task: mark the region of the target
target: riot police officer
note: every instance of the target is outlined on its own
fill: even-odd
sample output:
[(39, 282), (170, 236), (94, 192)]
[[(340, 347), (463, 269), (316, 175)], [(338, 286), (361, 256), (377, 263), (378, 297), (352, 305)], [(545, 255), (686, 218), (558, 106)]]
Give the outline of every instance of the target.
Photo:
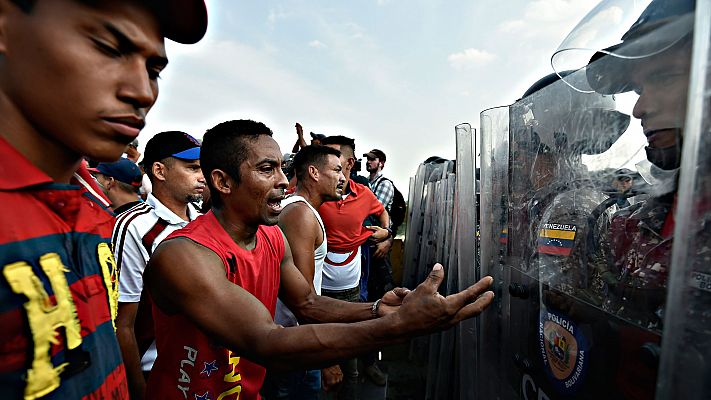
[[(639, 398), (651, 396), (655, 386), (643, 383), (656, 375), (665, 310), (668, 277), (672, 261), (672, 247), (674, 239), (678, 173), (681, 162), (681, 147), (684, 132), (691, 61), (695, 0), (653, 0), (622, 38), (622, 42), (595, 54), (591, 59), (586, 71), (590, 86), (599, 93), (613, 94), (635, 91), (639, 96), (634, 106), (633, 116), (639, 119), (648, 143), (645, 149), (648, 162), (645, 168), (641, 168), (652, 181), (652, 194), (648, 200), (614, 214), (610, 229), (604, 235), (604, 247), (610, 250), (612, 263), (610, 271), (616, 275), (616, 280), (608, 280), (611, 296), (605, 308), (644, 329), (619, 329), (621, 356), (618, 383), (628, 396)], [(707, 242), (711, 235), (702, 218), (700, 225), (687, 227), (689, 233)], [(686, 366), (690, 368), (707, 367), (709, 363), (702, 361)], [(698, 343), (690, 342), (689, 350), (699, 351)], [(704, 360), (708, 355), (700, 354), (695, 360)]]

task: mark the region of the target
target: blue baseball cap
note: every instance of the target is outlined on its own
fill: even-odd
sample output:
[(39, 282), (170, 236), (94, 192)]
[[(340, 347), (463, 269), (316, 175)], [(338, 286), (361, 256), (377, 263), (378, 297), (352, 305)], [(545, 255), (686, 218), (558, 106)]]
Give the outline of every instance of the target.
[(199, 160), (201, 143), (196, 139), (187, 133), (179, 131), (165, 131), (157, 134), (148, 141), (145, 148), (143, 161), (145, 169), (149, 169), (155, 163), (169, 157), (173, 157), (184, 160), (192, 161)]
[(133, 162), (125, 158), (120, 158), (118, 161), (110, 163), (101, 162), (94, 168), (88, 168), (89, 172), (99, 173), (135, 187), (141, 186), (142, 178), (142, 173), (138, 166)]

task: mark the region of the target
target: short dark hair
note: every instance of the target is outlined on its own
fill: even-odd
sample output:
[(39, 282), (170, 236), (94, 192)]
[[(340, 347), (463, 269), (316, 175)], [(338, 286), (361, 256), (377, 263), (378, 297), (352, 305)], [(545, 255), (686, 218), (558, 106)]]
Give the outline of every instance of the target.
[(118, 180), (114, 179), (114, 182), (116, 182), (119, 188), (123, 191), (127, 193), (138, 194), (140, 193), (140, 186), (134, 186)]
[(262, 123), (251, 120), (233, 120), (220, 123), (206, 132), (203, 138), (200, 157), (201, 167), (209, 189), (213, 206), (218, 208), (222, 205), (219, 193), (214, 187), (210, 177), (213, 170), (219, 169), (225, 171), (238, 185), (240, 181), (240, 171), (242, 163), (248, 158), (247, 142), (254, 142), (262, 135), (273, 136), (272, 130)]
[(14, 4), (18, 6), (23, 12), (28, 13), (33, 9), (35, 4), (35, 0), (11, 0)]
[(309, 145), (302, 148), (295, 156), (293, 162), (293, 166), (297, 180), (297, 182), (305, 179), (308, 174), (308, 166), (313, 165), (319, 168), (323, 167), (326, 162), (328, 155), (333, 155), (340, 158), (341, 152), (333, 148), (321, 145)]
[(341, 135), (336, 135), (334, 136), (329, 136), (322, 140), (321, 143), (323, 145), (339, 145), (342, 153), (348, 157), (355, 159), (355, 140)]
[[(19, 7), (22, 11), (26, 13), (30, 13), (34, 8), (38, 0), (12, 0), (10, 1)], [(78, 2), (87, 5), (91, 6), (95, 6), (98, 2), (98, 0), (75, 0)]]

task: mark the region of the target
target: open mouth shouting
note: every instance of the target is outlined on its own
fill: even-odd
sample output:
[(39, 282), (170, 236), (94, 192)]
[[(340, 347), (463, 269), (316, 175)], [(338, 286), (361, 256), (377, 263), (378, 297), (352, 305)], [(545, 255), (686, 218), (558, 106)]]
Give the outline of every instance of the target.
[(279, 214), (282, 210), (282, 206), (281, 202), (285, 197), (282, 190), (279, 195), (275, 196), (270, 196), (267, 201), (267, 205), (271, 212), (275, 214)]

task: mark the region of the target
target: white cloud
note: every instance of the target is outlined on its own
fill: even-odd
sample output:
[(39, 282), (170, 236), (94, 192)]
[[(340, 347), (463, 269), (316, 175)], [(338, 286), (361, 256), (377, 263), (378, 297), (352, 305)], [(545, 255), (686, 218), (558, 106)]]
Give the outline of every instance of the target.
[(503, 33), (516, 33), (520, 32), (524, 27), (525, 29), (526, 23), (522, 20), (510, 20), (502, 23), (499, 27), (499, 31)]
[(323, 48), (327, 47), (324, 43), (318, 40), (313, 40), (308, 43), (309, 48), (310, 47), (315, 48)]
[(484, 50), (480, 50), (472, 48), (468, 48), (461, 52), (455, 53), (448, 56), (448, 60), (453, 69), (462, 70), (486, 64), (496, 59), (497, 56)]
[(536, 0), (527, 4), (521, 17), (504, 21), (498, 25), (498, 31), (507, 34), (515, 34), (524, 39), (538, 39), (545, 38), (550, 40), (561, 39), (579, 22), (580, 16), (585, 14), (597, 4), (588, 0)]

